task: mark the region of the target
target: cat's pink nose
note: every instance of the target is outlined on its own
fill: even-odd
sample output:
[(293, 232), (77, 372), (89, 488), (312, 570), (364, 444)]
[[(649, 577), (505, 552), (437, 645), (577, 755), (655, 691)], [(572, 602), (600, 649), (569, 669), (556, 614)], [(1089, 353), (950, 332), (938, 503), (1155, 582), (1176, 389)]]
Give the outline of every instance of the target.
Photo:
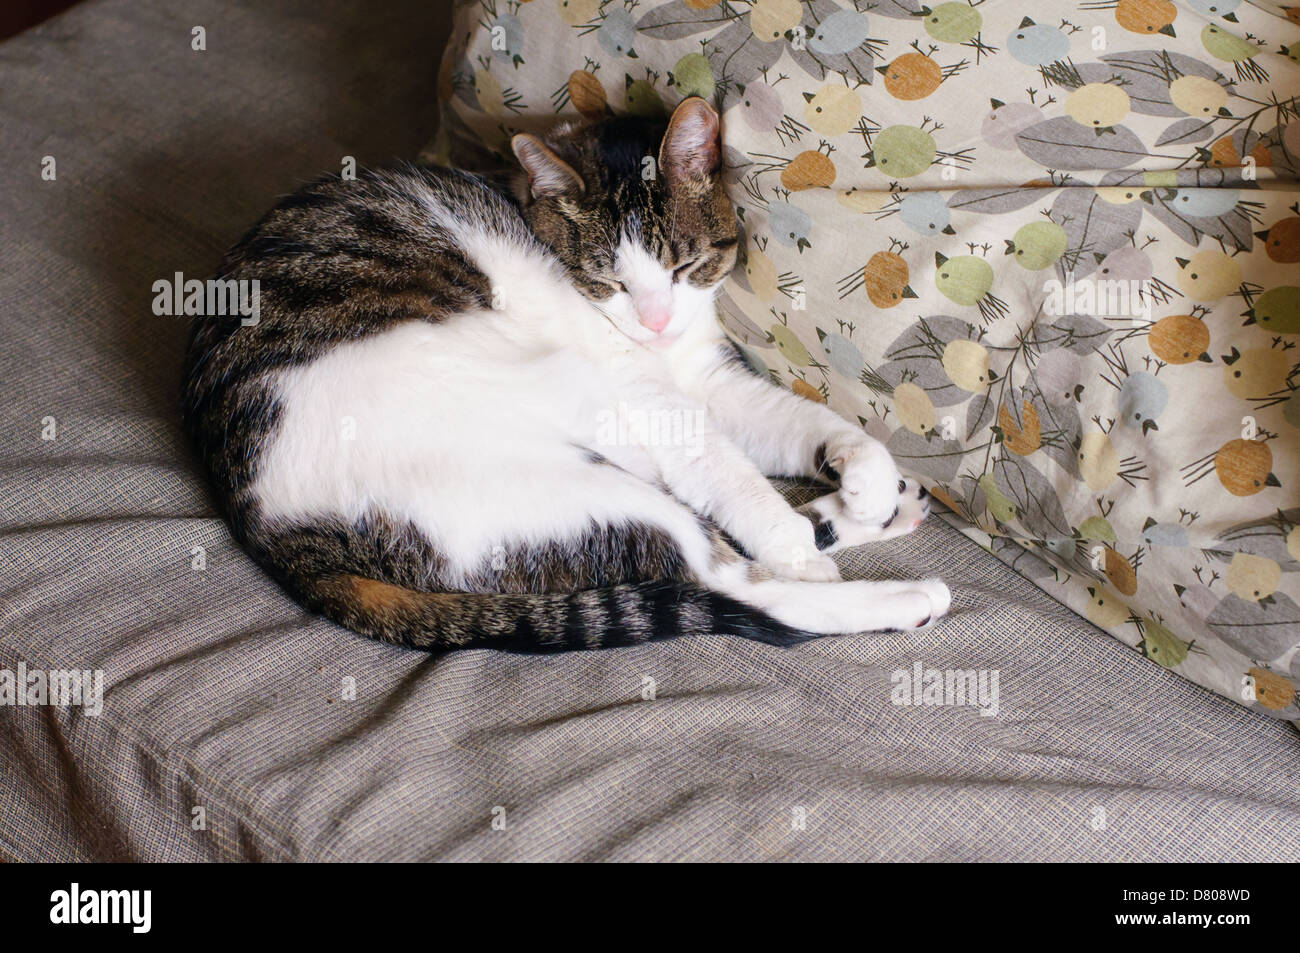
[(672, 316), (671, 300), (665, 295), (657, 293), (645, 295), (634, 302), (640, 324), (655, 333), (659, 333), (670, 323)]
[(669, 324), (672, 316), (670, 309), (653, 310), (639, 313), (639, 323), (652, 332), (659, 333)]

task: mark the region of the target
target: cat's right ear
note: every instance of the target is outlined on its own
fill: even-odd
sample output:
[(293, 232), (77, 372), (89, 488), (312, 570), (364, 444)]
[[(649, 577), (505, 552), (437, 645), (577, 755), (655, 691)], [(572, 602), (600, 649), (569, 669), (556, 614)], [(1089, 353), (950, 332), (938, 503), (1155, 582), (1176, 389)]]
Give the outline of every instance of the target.
[(534, 198), (551, 197), (578, 197), (585, 191), (585, 185), (571, 166), (556, 155), (538, 138), (530, 134), (522, 133), (514, 136), (511, 141), (512, 150), (527, 175), (530, 192)]
[(722, 152), (718, 114), (705, 100), (697, 96), (689, 96), (676, 107), (671, 117), (660, 148), (659, 165), (670, 185), (686, 181), (699, 181), (717, 172), (721, 166)]

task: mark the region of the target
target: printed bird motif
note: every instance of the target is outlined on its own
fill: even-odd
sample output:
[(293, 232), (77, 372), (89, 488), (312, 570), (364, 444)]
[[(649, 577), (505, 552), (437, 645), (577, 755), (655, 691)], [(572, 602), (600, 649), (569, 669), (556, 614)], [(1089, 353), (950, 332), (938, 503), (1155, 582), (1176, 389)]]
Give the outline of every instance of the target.
[(1089, 601), (1085, 608), (1085, 617), (1099, 627), (1105, 629), (1111, 629), (1123, 623), (1130, 617), (1131, 613), (1127, 606), (1116, 596), (1102, 587), (1088, 586)]
[(906, 262), (899, 254), (892, 252), (876, 252), (868, 261), (863, 272), (863, 283), (869, 299), (877, 308), (885, 309), (893, 307), (905, 299), (918, 297), (908, 284), (909, 270)]
[(1047, 403), (1056, 403), (1078, 401), (1085, 389), (1079, 356), (1072, 351), (1065, 348), (1057, 348), (1043, 354), (1034, 367), (1032, 380)]
[(601, 6), (601, 0), (559, 0), (558, 4), (560, 17), (567, 25), (575, 27), (590, 23), (596, 19)]
[(826, 395), (805, 380), (796, 377), (791, 383), (791, 390), (796, 394), (805, 399), (824, 404), (826, 403)]
[(1139, 642), (1137, 647), (1148, 659), (1169, 670), (1176, 667), (1185, 661), (1194, 643), (1185, 641), (1178, 637), (1163, 624), (1147, 618), (1143, 623), (1143, 639)]
[(1020, 420), (1016, 421), (1013, 417), (1010, 408), (1005, 404), (1000, 406), (998, 414), (998, 426), (1003, 438), (1002, 443), (1009, 451), (1020, 456), (1026, 456), (1037, 450), (1042, 445), (1041, 425), (1037, 411), (1030, 402), (1023, 402), (1020, 411)]
[(936, 251), (935, 258), (937, 271), (935, 281), (937, 289), (948, 299), (958, 305), (978, 307), (982, 318), (986, 321), (1006, 316), (1007, 305), (991, 293), (994, 276), (993, 268), (982, 258), (972, 255), (959, 256), (951, 259)]
[(1230, 354), (1223, 356), (1225, 386), (1232, 395), (1241, 399), (1264, 398), (1285, 389), (1292, 364), (1285, 352), (1280, 349), (1268, 348), (1248, 348), (1244, 353), (1233, 347)]
[(781, 171), (780, 180), (783, 187), (792, 192), (801, 191), (812, 188), (828, 188), (835, 183), (836, 171), (833, 163), (828, 155), (818, 150), (805, 150), (792, 158)]
[(1186, 0), (1189, 6), (1206, 17), (1220, 17), (1235, 24), (1238, 20), (1234, 12), (1240, 4), (1241, 0)]
[(504, 42), (500, 44), (500, 49), (494, 48), (491, 53), (495, 58), (511, 64), (516, 68), (524, 63), (521, 53), (523, 47), (524, 37), (523, 25), (516, 15), (509, 13), (498, 15), (491, 24), (494, 34), (501, 37)]
[(932, 58), (919, 52), (910, 52), (901, 55), (889, 63), (876, 69), (882, 76), (885, 89), (894, 98), (905, 101), (924, 99), (937, 89), (943, 80), (943, 69)]
[(632, 58), (638, 58), (634, 46), (637, 29), (631, 14), (627, 10), (616, 8), (607, 12), (595, 30), (599, 45), (607, 54)]
[(504, 116), (504, 99), (502, 87), (493, 75), (488, 70), (480, 69), (473, 73), (473, 88), (477, 104), (482, 111), (491, 116), (500, 118)]
[(769, 223), (773, 238), (780, 244), (795, 248), (801, 253), (806, 248), (810, 248), (812, 244), (808, 237), (812, 229), (812, 220), (808, 214), (792, 204), (777, 201), (771, 207), (769, 213)]
[(1228, 492), (1236, 496), (1251, 496), (1267, 488), (1280, 486), (1280, 482), (1272, 472), (1272, 451), (1264, 441), (1238, 438), (1227, 442), (1215, 453), (1213, 459), (1214, 469), (1221, 483)]
[(1179, 523), (1158, 523), (1154, 518), (1148, 517), (1142, 528), (1142, 540), (1147, 546), (1152, 547), (1158, 546), (1162, 547), (1185, 548), (1188, 544), (1189, 534), (1186, 526)]
[(1296, 621), (1300, 618), (1300, 608), (1284, 593), (1276, 593), (1256, 599), (1252, 597), (1256, 587), (1267, 588), (1271, 583), (1271, 570), (1263, 566), (1252, 565), (1252, 560), (1244, 560), (1236, 591), (1224, 596), (1204, 618), (1206, 626), (1228, 646), (1250, 659), (1273, 660), (1289, 652), (1299, 640)]
[(1068, 235), (1062, 227), (1049, 220), (1027, 223), (1019, 228), (1012, 239), (1006, 241), (1005, 255), (1013, 255), (1017, 264), (1029, 271), (1037, 271), (1049, 267), (1060, 259), (1068, 247)]
[(992, 474), (986, 472), (977, 479), (977, 486), (983, 493), (987, 510), (999, 523), (1009, 523), (1015, 519), (1018, 512), (1016, 504), (999, 489)]
[(1209, 364), (1213, 360), (1209, 354), (1210, 334), (1209, 328), (1200, 317), (1192, 315), (1170, 315), (1155, 321), (1148, 334), (1148, 345), (1155, 356), (1166, 363), (1176, 365), (1198, 361)]
[(869, 36), (869, 28), (867, 14), (854, 10), (838, 10), (819, 23), (807, 40), (808, 45), (814, 52), (825, 55), (834, 55), (843, 54), (860, 47)]
[(733, 111), (747, 127), (756, 132), (769, 132), (781, 125), (784, 115), (784, 105), (780, 95), (770, 84), (756, 80), (738, 86)]
[(1104, 561), (1104, 571), (1107, 579), (1114, 588), (1123, 595), (1128, 596), (1136, 594), (1138, 586), (1138, 578), (1134, 564), (1124, 557), (1111, 546), (1106, 546), (1103, 553)]
[(956, 337), (945, 345), (941, 360), (945, 372), (951, 381), (963, 390), (973, 393), (981, 393), (987, 391), (989, 384), (997, 379), (996, 374), (990, 369), (988, 349), (976, 341)]
[(1007, 49), (1016, 60), (1031, 66), (1043, 66), (1065, 58), (1069, 51), (1069, 39), (1061, 29), (1043, 24), (1038, 24), (1026, 16), (1009, 36), (1007, 42)]
[(565, 85), (552, 96), (552, 100), (558, 110), (563, 108), (568, 102), (583, 116), (589, 119), (598, 119), (604, 117), (607, 111), (607, 99), (605, 89), (595, 74), (589, 68), (572, 71)]
[(912, 433), (923, 436), (934, 430), (935, 424), (935, 411), (932, 401), (923, 388), (910, 381), (905, 381), (896, 386), (893, 393), (894, 409), (901, 423)]
[(802, 8), (798, 0), (754, 0), (749, 9), (749, 25), (754, 38), (764, 43), (776, 42), (787, 36), (802, 21)]
[(860, 189), (855, 186), (845, 190), (835, 190), (835, 198), (838, 203), (856, 213), (864, 214), (878, 212), (893, 200), (893, 193), (878, 190)]
[(1116, 20), (1127, 31), (1146, 35), (1160, 34), (1172, 37), (1176, 36), (1173, 26), (1177, 16), (1177, 7), (1167, 0), (1120, 0), (1116, 7)]
[(1201, 34), (1201, 42), (1210, 55), (1222, 61), (1233, 62), (1238, 80), (1252, 80), (1256, 82), (1266, 82), (1269, 77), (1268, 72), (1253, 60), (1262, 47), (1258, 44), (1238, 36), (1211, 22), (1205, 26)]
[(1229, 117), (1232, 113), (1227, 109), (1228, 91), (1225, 87), (1209, 78), (1193, 75), (1187, 75), (1177, 78), (1170, 84), (1169, 93), (1173, 105), (1187, 115), (1199, 118), (1219, 116)]
[(1131, 245), (1118, 248), (1104, 255), (1093, 254), (1098, 264), (1097, 274), (1101, 280), (1130, 282), (1137, 283), (1143, 295), (1148, 295), (1162, 303), (1167, 303), (1172, 297), (1173, 288), (1154, 275), (1154, 265), (1149, 255), (1142, 249)]
[(932, 135), (919, 128), (905, 125), (895, 125), (883, 129), (873, 137), (871, 149), (863, 155), (866, 167), (875, 168), (895, 179), (911, 178), (929, 169), (937, 154), (937, 146)]
[(1300, 202), (1290, 208), (1296, 215), (1279, 220), (1267, 229), (1253, 233), (1264, 243), (1266, 253), (1271, 260), (1278, 263), (1300, 263)]
[(774, 300), (778, 292), (778, 279), (775, 266), (769, 256), (759, 249), (751, 249), (746, 253), (742, 271), (746, 279), (742, 284), (760, 300), (766, 302)]
[(944, 195), (939, 192), (927, 191), (904, 194), (899, 202), (898, 213), (903, 222), (916, 232), (922, 235), (946, 234), (951, 235), (956, 233), (951, 224), (951, 213)]
[(663, 116), (666, 110), (660, 95), (648, 79), (634, 80), (628, 74), (625, 78), (624, 109), (628, 114), (645, 118), (657, 118)]
[(716, 81), (708, 60), (702, 53), (694, 52), (682, 56), (668, 73), (668, 81), (682, 97), (696, 96), (708, 100), (712, 100), (716, 87)]
[[(1183, 216), (1193, 218), (1210, 218), (1226, 215), (1236, 208), (1242, 196), (1239, 189), (1226, 189), (1186, 188), (1161, 190), (1159, 198), (1167, 208)], [(1150, 204), (1155, 201), (1155, 189), (1141, 192), (1141, 198)]]
[(1175, 584), (1173, 587), (1181, 605), (1189, 621), (1198, 622), (1204, 621), (1215, 609), (1219, 605), (1221, 598), (1206, 586), (1202, 584), (1197, 584), (1190, 586)]
[(1295, 686), (1285, 677), (1269, 670), (1253, 666), (1247, 671), (1253, 683), (1255, 697), (1260, 706), (1269, 710), (1280, 711), (1288, 707), (1296, 695)]
[(829, 366), (836, 372), (849, 379), (857, 379), (863, 368), (864, 362), (863, 356), (855, 344), (842, 334), (824, 331), (819, 328), (817, 333)]
[(1139, 426), (1144, 436), (1151, 430), (1158, 430), (1156, 419), (1167, 406), (1169, 398), (1168, 391), (1164, 384), (1153, 375), (1146, 372), (1137, 372), (1126, 376), (1121, 385), (1118, 406), (1120, 423), (1129, 426)]
[(1189, 258), (1175, 258), (1180, 271), (1177, 277), (1178, 288), (1191, 300), (1201, 302), (1215, 302), (1234, 291), (1241, 284), (1241, 271), (1238, 262), (1223, 252), (1215, 249), (1206, 249), (1195, 253)]
[(1268, 290), (1255, 299), (1250, 309), (1243, 314), (1248, 318), (1243, 324), (1248, 325), (1254, 324), (1266, 331), (1277, 334), (1293, 334), (1300, 333), (1300, 287), (1292, 286), (1280, 286)]
[(1038, 106), (1022, 102), (1008, 104), (996, 99), (990, 99), (991, 110), (984, 118), (981, 128), (981, 135), (987, 143), (1000, 150), (1017, 150), (1016, 136), (1030, 126), (1042, 120), (1043, 116)]
[(1233, 553), (1225, 578), (1229, 591), (1237, 597), (1250, 602), (1264, 602), (1272, 596), (1281, 581), (1282, 571), (1280, 566), (1274, 559), (1243, 552)]
[[(1211, 168), (1230, 169), (1241, 169), (1246, 163), (1242, 156), (1243, 150), (1258, 168), (1267, 168), (1272, 166), (1272, 156), (1266, 143), (1255, 133), (1246, 134), (1237, 133), (1232, 135), (1224, 136), (1217, 140), (1208, 148), (1198, 147), (1196, 151), (1198, 158)], [(1246, 144), (1250, 145), (1250, 149), (1245, 149)]]
[(810, 366), (813, 360), (807, 349), (793, 332), (785, 324), (777, 323), (772, 325), (768, 332), (783, 357), (795, 366), (804, 367)]
[(805, 105), (803, 111), (804, 120), (810, 128), (820, 135), (831, 137), (841, 135), (850, 131), (861, 117), (862, 107), (859, 95), (856, 91), (841, 84), (829, 84), (816, 91), (803, 94)]
[(1065, 108), (1066, 114), (1080, 124), (1095, 130), (1099, 135), (1122, 122), (1128, 115), (1131, 109), (1131, 101), (1128, 93), (1118, 86), (1110, 83), (1089, 83), (1072, 91), (1066, 99)]
[(1077, 528), (1080, 538), (1089, 542), (1101, 542), (1113, 546), (1117, 540), (1117, 536), (1110, 522), (1102, 516), (1092, 516), (1081, 522)]
[(923, 20), (923, 25), (927, 34), (937, 41), (950, 43), (964, 43), (973, 39), (982, 27), (982, 16), (979, 11), (966, 2), (946, 2), (933, 8), (922, 6), (919, 13)]
[(1088, 488), (1096, 493), (1104, 490), (1114, 482), (1120, 471), (1120, 457), (1108, 435), (1104, 433), (1093, 432), (1082, 436), (1076, 457), (1080, 472)]

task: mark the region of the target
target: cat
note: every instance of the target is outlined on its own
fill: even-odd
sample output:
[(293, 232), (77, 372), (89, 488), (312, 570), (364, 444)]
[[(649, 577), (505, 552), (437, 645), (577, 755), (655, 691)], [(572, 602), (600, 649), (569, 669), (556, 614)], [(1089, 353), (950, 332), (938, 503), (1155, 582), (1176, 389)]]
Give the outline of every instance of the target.
[[(513, 184), (459, 170), (410, 166), (318, 181), (282, 201), (226, 255), (219, 277), (261, 283), (258, 320), (207, 318), (195, 322), (184, 368), (183, 407), (187, 430), (236, 537), (265, 570), (306, 607), (367, 636), (430, 650), (482, 647), (527, 652), (613, 647), (706, 631), (789, 646), (820, 635), (917, 628), (945, 614), (951, 595), (942, 581), (840, 581), (832, 551), (912, 531), (929, 512), (926, 491), (901, 476), (884, 446), (827, 408), (756, 376), (718, 325), (714, 296), (736, 262), (741, 235), (722, 181), (719, 116), (705, 100), (689, 97), (663, 122), (624, 117), (560, 126), (543, 139), (521, 132), (510, 143), (520, 166)], [(796, 511), (764, 475), (818, 478), (835, 489)], [(667, 421), (671, 426), (634, 426), (636, 419)]]

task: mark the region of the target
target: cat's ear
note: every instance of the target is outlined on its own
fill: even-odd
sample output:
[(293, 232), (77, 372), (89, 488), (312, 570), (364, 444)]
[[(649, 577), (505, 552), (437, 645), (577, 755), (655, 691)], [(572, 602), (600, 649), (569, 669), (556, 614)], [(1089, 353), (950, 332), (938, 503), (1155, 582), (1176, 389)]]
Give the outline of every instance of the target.
[(534, 198), (567, 196), (576, 197), (585, 191), (584, 183), (571, 166), (560, 158), (538, 138), (530, 134), (522, 133), (514, 136), (511, 141), (512, 150), (527, 175), (529, 188)]
[(660, 149), (659, 164), (669, 184), (690, 180), (702, 179), (714, 173), (721, 166), (721, 146), (718, 114), (704, 99), (693, 96), (682, 101), (673, 112)]

